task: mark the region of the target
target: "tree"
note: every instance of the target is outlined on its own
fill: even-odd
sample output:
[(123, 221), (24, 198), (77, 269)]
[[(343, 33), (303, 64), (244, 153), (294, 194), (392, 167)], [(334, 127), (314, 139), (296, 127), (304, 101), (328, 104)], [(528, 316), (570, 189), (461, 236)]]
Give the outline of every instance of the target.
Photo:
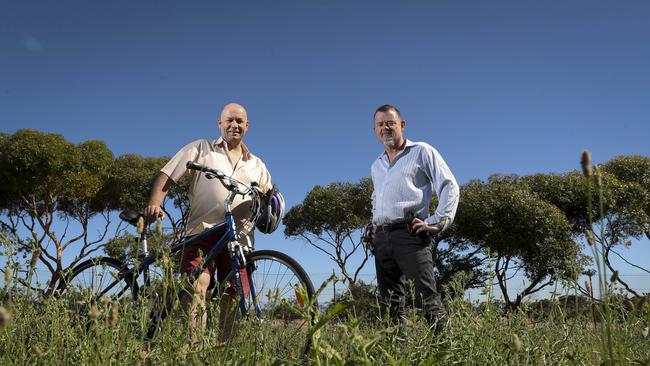
[[(537, 292), (561, 278), (575, 278), (582, 264), (579, 245), (572, 238), (571, 227), (563, 212), (553, 205), (540, 199), (529, 191), (518, 187), (519, 177), (494, 175), (490, 177), (487, 183), (475, 180), (463, 186), (455, 227), (452, 232), (453, 240), (466, 240), (493, 257), (495, 274), (506, 305), (511, 309), (517, 308), (525, 297)], [(508, 280), (520, 270), (530, 282), (527, 287), (523, 289), (512, 300), (508, 288)]]
[[(520, 183), (538, 197), (551, 203), (562, 210), (572, 225), (572, 233), (575, 238), (585, 238), (586, 232), (593, 232), (597, 243), (602, 244), (605, 249), (603, 254), (604, 262), (611, 271), (615, 271), (611, 259), (612, 254), (619, 256), (622, 260), (635, 267), (649, 273), (648, 270), (632, 263), (621, 255), (616, 247), (622, 245), (629, 237), (640, 238), (644, 233), (648, 235), (649, 228), (650, 188), (650, 159), (638, 156), (618, 157), (600, 167), (601, 173), (601, 185), (595, 180), (589, 180), (576, 171), (560, 175), (538, 174), (521, 178)], [(590, 218), (600, 218), (600, 202), (602, 198), (602, 223), (604, 235), (600, 235), (598, 230), (593, 230)], [(616, 281), (633, 295), (640, 296), (619, 276)], [(591, 189), (591, 205), (588, 205), (589, 195)], [(583, 288), (582, 293), (589, 294)]]
[[(650, 274), (649, 270), (633, 263), (622, 255), (617, 248), (625, 243), (630, 243), (629, 238), (639, 239), (644, 235), (650, 239), (650, 158), (639, 156), (622, 156), (611, 160), (601, 166), (602, 174), (602, 187), (598, 187), (600, 193), (604, 190), (612, 192), (615, 201), (613, 206), (603, 213), (602, 221), (604, 235), (595, 236), (604, 245), (604, 263), (613, 272), (618, 272), (612, 263), (611, 257), (613, 253), (629, 265)], [(637, 297), (643, 296), (633, 289), (619, 276), (615, 276), (617, 282), (631, 294)]]
[[(463, 273), (463, 281), (459, 283), (466, 289), (482, 287), (486, 282), (488, 274), (485, 265), (487, 258), (483, 255), (484, 247), (480, 246), (475, 246), (470, 240), (455, 234), (459, 226), (458, 222), (459, 214), (461, 223), (464, 220), (462, 216), (463, 211), (470, 212), (468, 207), (465, 211), (461, 208), (455, 219), (454, 223), (446, 230), (432, 238), (432, 254), (437, 285), (442, 295), (445, 296), (447, 287), (455, 278), (458, 274)], [(430, 204), (429, 212), (435, 212), (438, 204), (437, 197), (434, 195)], [(468, 185), (464, 185), (460, 187), (460, 197), (459, 206), (463, 206), (465, 191)]]
[[(106, 183), (105, 189), (99, 194), (109, 202), (109, 209), (121, 209), (126, 208), (139, 209), (145, 207), (148, 202), (149, 192), (154, 179), (169, 159), (168, 157), (148, 158), (133, 154), (125, 154), (116, 159), (111, 169), (111, 173)], [(189, 179), (183, 178), (177, 183), (172, 186), (162, 206), (166, 215), (170, 220), (174, 233), (181, 236), (189, 209)], [(181, 214), (177, 216), (171, 215), (171, 207), (178, 209)]]
[[(134, 209), (139, 210), (145, 207), (148, 202), (149, 191), (155, 178), (160, 170), (170, 158), (165, 157), (157, 158), (147, 158), (134, 154), (125, 154), (116, 159), (112, 167), (110, 176), (107, 181), (106, 188), (100, 193), (109, 203), (109, 208), (117, 210), (124, 209)], [(162, 204), (163, 211), (172, 229), (172, 233), (163, 235), (163, 239), (151, 237), (149, 241), (149, 248), (154, 250), (165, 242), (182, 240), (185, 233), (185, 228), (189, 212), (189, 182), (188, 178), (182, 178), (178, 183), (173, 185)], [(110, 256), (121, 259), (137, 255), (139, 249), (132, 246), (137, 243), (138, 238), (127, 232), (120, 232), (107, 243), (106, 251)], [(179, 214), (175, 215), (171, 208), (176, 208)]]
[[(106, 235), (110, 221), (106, 211), (108, 203), (96, 198), (97, 194), (103, 187), (114, 159), (111, 151), (101, 141), (89, 141), (76, 145), (68, 142), (60, 135), (20, 129), (14, 135), (4, 135), (0, 142), (0, 207), (3, 217), (0, 224), (19, 251), (32, 253), (50, 272), (52, 276), (48, 284), (49, 292), (53, 290), (63, 274), (63, 253), (75, 244), (80, 244), (73, 263), (99, 249), (99, 244)], [(89, 235), (89, 221), (98, 214), (104, 221), (103, 228), (95, 238)], [(78, 223), (79, 230), (73, 233), (68, 229)]]
[[(67, 141), (60, 135), (28, 130), (18, 130), (14, 135), (0, 134), (0, 226), (7, 239), (2, 245), (15, 247), (21, 254), (32, 253), (31, 268), (39, 263), (49, 271), (51, 276), (47, 284), (47, 292), (51, 293), (62, 278), (67, 268), (71, 268), (81, 260), (104, 249), (106, 239), (111, 223), (111, 212), (119, 209), (130, 208), (140, 209), (144, 207), (152, 181), (166, 158), (144, 158), (133, 155), (126, 155), (116, 159), (102, 141), (87, 141), (76, 145)], [(181, 213), (181, 220), (168, 215), (175, 232), (181, 232), (188, 207), (185, 189), (181, 186), (173, 189), (168, 199)], [(99, 231), (90, 228), (91, 221), (100, 227)], [(17, 277), (26, 286), (32, 286), (26, 279)], [(70, 260), (64, 263), (64, 251)]]
[[(284, 233), (286, 237), (298, 237), (304, 240), (312, 246), (324, 253), (335, 262), (344, 278), (349, 284), (357, 282), (359, 274), (368, 259), (369, 254), (368, 250), (363, 244), (360, 237), (354, 234), (370, 222), (371, 212), (371, 200), (372, 184), (369, 178), (364, 178), (358, 183), (331, 183), (327, 187), (315, 186), (307, 195), (302, 203), (293, 207), (288, 211), (283, 220), (285, 227)], [(361, 252), (362, 258), (361, 263), (354, 269), (349, 268), (350, 260), (356, 252)]]
[(649, 240), (650, 237), (650, 158), (642, 156), (621, 156), (613, 159), (602, 165), (602, 171), (607, 174), (611, 174), (619, 180), (628, 184), (623, 191), (625, 195), (619, 198), (619, 207), (624, 207), (625, 213), (628, 214), (635, 227), (626, 232), (638, 238), (639, 233), (644, 233)]

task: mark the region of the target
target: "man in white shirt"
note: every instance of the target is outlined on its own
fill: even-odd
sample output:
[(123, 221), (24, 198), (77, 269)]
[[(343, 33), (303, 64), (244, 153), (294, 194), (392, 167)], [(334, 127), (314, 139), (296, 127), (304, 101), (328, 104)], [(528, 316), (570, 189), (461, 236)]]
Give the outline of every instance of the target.
[[(422, 142), (413, 142), (404, 138), (403, 133), (406, 124), (397, 108), (391, 105), (383, 105), (377, 109), (374, 115), (374, 127), (376, 136), (384, 147), (384, 151), (372, 164), (371, 173), (374, 189), (372, 196), (374, 235), (373, 243), (378, 285), (385, 306), (389, 306), (390, 315), (400, 321), (405, 315), (404, 305), (405, 285), (403, 279), (412, 280), (415, 287), (417, 303), (422, 307), (425, 317), (436, 326), (436, 331), (440, 332), (446, 324), (444, 309), (435, 283), (431, 244), (431, 235), (437, 234), (449, 226), (454, 219), (459, 199), (459, 188), (453, 175), (439, 153), (431, 146)], [(429, 215), (429, 207), (433, 193), (437, 194), (439, 202), (435, 214)]]
[[(247, 184), (255, 181), (264, 192), (271, 188), (271, 177), (264, 163), (257, 157), (253, 155), (243, 142), (249, 123), (246, 110), (240, 104), (230, 103), (224, 107), (217, 122), (222, 136), (216, 140), (197, 140), (186, 145), (162, 168), (153, 185), (145, 215), (150, 222), (163, 214), (160, 206), (172, 184), (184, 176), (189, 176), (191, 180), (189, 189), (190, 207), (187, 228), (188, 236), (196, 235), (224, 220), (225, 214), (224, 200), (229, 192), (216, 180), (208, 180), (202, 173), (186, 169), (186, 162), (191, 161), (216, 169)], [(193, 296), (190, 308), (190, 329), (195, 337), (197, 307), (201, 307), (203, 315), (201, 321), (201, 332), (205, 328), (207, 320), (205, 309), (205, 296), (215, 270), (220, 281), (230, 272), (230, 257), (227, 249), (223, 249), (206, 267), (193, 286), (198, 296)], [(250, 197), (237, 196), (232, 205), (233, 214), (241, 245), (252, 246), (254, 242), (254, 223), (249, 222), (251, 201)], [(200, 263), (199, 249), (205, 255), (219, 238), (207, 238), (197, 245), (190, 246), (183, 251), (180, 267), (183, 273), (190, 274)], [(226, 319), (226, 314), (230, 314), (230, 297), (225, 295), (221, 305), (221, 321), (225, 338), (229, 337), (232, 330), (232, 319)], [(231, 296), (237, 296), (232, 285), (229, 290)], [(244, 271), (242, 281), (244, 285), (248, 282)]]

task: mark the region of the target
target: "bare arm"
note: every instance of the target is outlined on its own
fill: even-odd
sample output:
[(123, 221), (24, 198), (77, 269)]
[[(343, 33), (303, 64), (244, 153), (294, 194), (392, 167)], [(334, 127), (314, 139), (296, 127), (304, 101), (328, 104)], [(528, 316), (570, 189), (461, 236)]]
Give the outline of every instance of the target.
[(162, 210), (161, 205), (170, 188), (173, 183), (173, 181), (166, 173), (160, 172), (153, 183), (149, 198), (148, 204), (144, 211), (145, 217), (148, 222), (153, 222), (159, 217), (164, 217), (164, 214)]

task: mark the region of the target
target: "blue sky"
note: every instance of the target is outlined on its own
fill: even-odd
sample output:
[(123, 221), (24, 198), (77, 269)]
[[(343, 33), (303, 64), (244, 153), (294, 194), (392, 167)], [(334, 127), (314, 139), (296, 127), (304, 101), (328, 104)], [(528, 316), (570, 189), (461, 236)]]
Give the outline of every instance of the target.
[[(398, 105), (407, 121), (406, 137), (430, 143), (441, 152), (460, 183), (498, 173), (566, 172), (577, 168), (581, 151), (588, 147), (597, 163), (628, 154), (650, 155), (650, 4), (646, 1), (399, 1), (225, 1), (0, 1), (0, 131), (11, 133), (22, 127), (62, 134), (73, 143), (95, 138), (106, 142), (115, 154), (136, 153), (146, 156), (172, 155), (188, 141), (218, 136), (215, 121), (223, 104), (234, 100), (248, 107), (251, 126), (245, 141), (254, 153), (263, 158), (291, 206), (300, 202), (312, 187), (338, 181), (356, 181), (369, 174), (369, 165), (382, 150), (372, 131), (372, 112), (383, 103)], [(330, 271), (317, 251), (277, 234), (258, 239), (259, 246), (285, 250), (318, 272)], [(630, 254), (650, 268), (646, 239), (631, 249)]]

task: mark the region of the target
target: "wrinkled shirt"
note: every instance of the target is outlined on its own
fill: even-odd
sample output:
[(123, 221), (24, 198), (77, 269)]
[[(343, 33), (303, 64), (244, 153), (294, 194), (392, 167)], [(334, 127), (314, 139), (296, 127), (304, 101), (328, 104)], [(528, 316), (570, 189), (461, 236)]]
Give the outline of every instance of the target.
[[(413, 142), (407, 139), (403, 150), (399, 152), (390, 163), (386, 151), (373, 162), (371, 169), (371, 176), (374, 188), (372, 196), (373, 216), (373, 224), (379, 225), (407, 220), (416, 217), (422, 219), (429, 225), (436, 224), (445, 218), (443, 230), (449, 226), (455, 217), (459, 199), (459, 188), (455, 178), (440, 154), (431, 146), (423, 142)], [(433, 215), (429, 215), (429, 207), (434, 191), (438, 198), (438, 205)]]
[[(221, 171), (226, 175), (241, 181), (249, 186), (251, 182), (257, 182), (262, 190), (268, 190), (271, 186), (271, 177), (264, 163), (250, 152), (246, 146), (242, 144), (242, 155), (239, 161), (231, 163), (228, 157), (225, 144), (222, 138), (216, 140), (199, 140), (191, 142), (182, 148), (161, 170), (175, 182), (184, 176), (190, 176), (189, 194), (190, 206), (187, 228), (187, 235), (195, 235), (225, 220), (225, 209), (224, 202), (229, 192), (218, 179), (208, 180), (203, 173), (185, 168), (188, 160)], [(251, 197), (236, 196), (232, 204), (232, 210), (236, 228), (239, 234), (239, 244), (254, 246), (254, 224), (249, 221), (251, 214)]]

